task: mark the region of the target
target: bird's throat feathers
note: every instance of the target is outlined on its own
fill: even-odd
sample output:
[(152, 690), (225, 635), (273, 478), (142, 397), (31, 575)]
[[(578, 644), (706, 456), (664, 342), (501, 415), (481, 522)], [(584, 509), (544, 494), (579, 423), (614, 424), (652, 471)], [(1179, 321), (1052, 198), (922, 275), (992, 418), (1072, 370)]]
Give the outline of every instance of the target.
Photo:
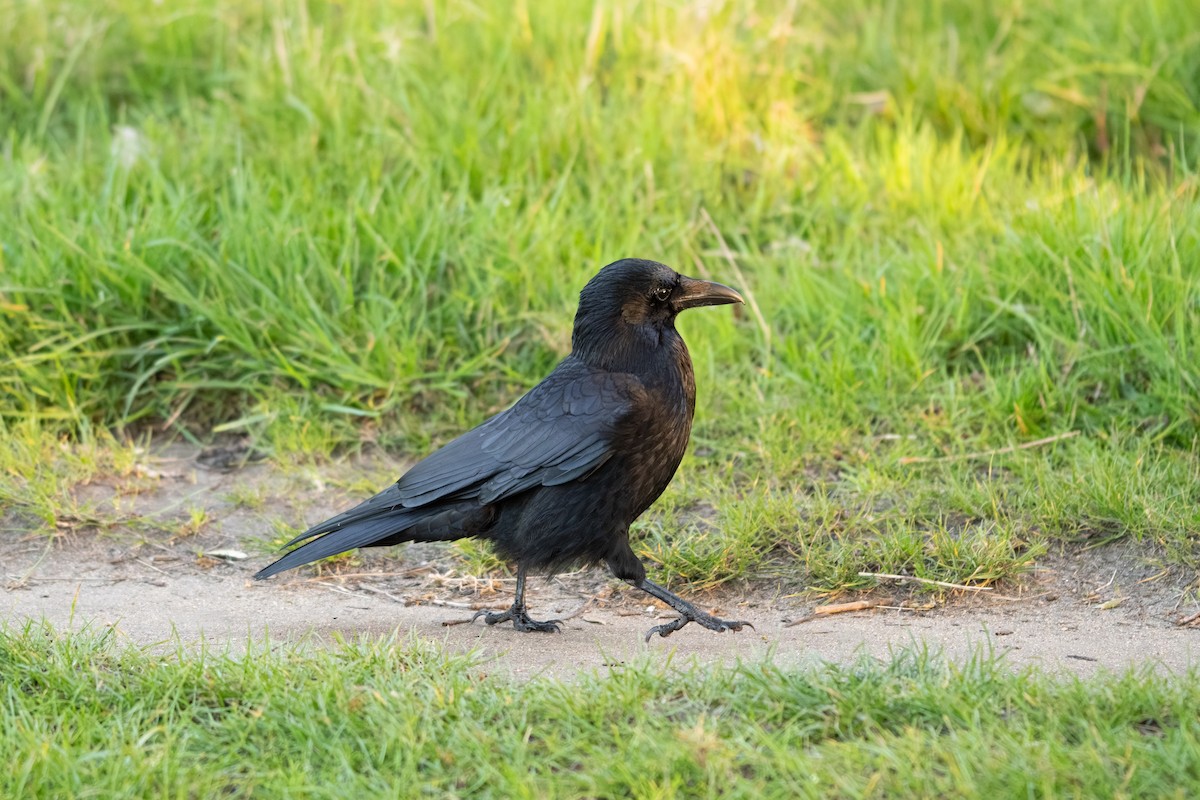
[(593, 367), (612, 372), (632, 373), (654, 384), (671, 374), (691, 377), (692, 369), (689, 353), (681, 336), (672, 324), (647, 323), (631, 324), (624, 319), (598, 321), (577, 317), (573, 335), (573, 355)]

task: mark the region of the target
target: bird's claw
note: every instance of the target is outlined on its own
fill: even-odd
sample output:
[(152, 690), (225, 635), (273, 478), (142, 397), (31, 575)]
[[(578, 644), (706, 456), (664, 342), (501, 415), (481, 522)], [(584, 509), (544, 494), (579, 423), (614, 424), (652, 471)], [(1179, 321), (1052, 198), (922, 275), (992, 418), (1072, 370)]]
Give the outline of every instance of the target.
[(503, 612), (494, 612), (482, 609), (474, 614), (470, 621), (473, 622), (481, 617), (488, 626), (511, 620), (516, 631), (524, 632), (533, 631), (555, 633), (561, 632), (562, 620), (537, 621), (530, 618), (524, 608), (514, 606)]
[(644, 637), (644, 641), (648, 642), (656, 634), (664, 638), (683, 627), (690, 622), (695, 622), (710, 630), (721, 632), (728, 630), (739, 631), (745, 626), (754, 631), (754, 627), (750, 622), (744, 621), (725, 620), (702, 612), (698, 612), (693, 615), (682, 614), (674, 620), (651, 628)]

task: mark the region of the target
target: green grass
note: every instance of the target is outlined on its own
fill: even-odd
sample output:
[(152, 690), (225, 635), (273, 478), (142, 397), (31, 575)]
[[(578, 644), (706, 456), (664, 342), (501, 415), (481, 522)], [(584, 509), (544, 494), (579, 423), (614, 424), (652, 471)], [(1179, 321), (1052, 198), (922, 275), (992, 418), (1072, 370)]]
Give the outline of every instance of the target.
[(519, 683), (471, 660), (401, 639), (363, 640), (327, 648), (282, 647), (251, 640), (247, 654), (147, 650), (118, 645), (114, 633), (61, 634), (32, 624), (20, 630), (0, 629), (0, 697), (5, 723), (0, 730), (0, 793), (7, 797), (151, 796), (162, 797), (359, 797), (370, 796), (589, 797), (1192, 797), (1200, 790), (1200, 674), (1171, 679), (1143, 670), (1063, 681), (1033, 670), (1015, 672), (986, 654), (958, 667), (923, 652), (901, 651), (890, 661), (790, 670), (755, 662), (724, 670), (640, 663), (580, 677), (570, 684), (542, 678)]
[[(348, 479), (322, 462), (373, 442), (411, 459), (513, 401), (566, 353), (577, 291), (600, 265), (625, 255), (652, 257), (739, 288), (749, 307), (690, 312), (680, 321), (696, 362), (701, 395), (693, 449), (665, 497), (638, 525), (639, 552), (672, 584), (700, 587), (764, 577), (827, 593), (871, 586), (870, 570), (978, 585), (1016, 577), (1057, 543), (1136, 539), (1145, 557), (1194, 569), (1200, 561), (1200, 42), (1191, 0), (977, 2), (942, 0), (471, 3), (448, 0), (390, 3), (0, 0), (0, 521), (4, 532), (131, 529), (139, 535), (185, 537), (221, 522), (200, 498), (184, 498), (169, 521), (81, 498), (77, 485), (112, 476), (135, 494), (155, 482), (139, 473), (147, 446), (237, 432), (285, 468), (335, 481), (348, 500), (386, 481), (367, 467)], [(36, 626), (0, 631), (0, 796), (707, 796), (1194, 796), (1200, 793), (1200, 675), (1167, 678), (1143, 671), (1078, 680), (1012, 670), (986, 656), (956, 667), (923, 653), (794, 672), (754, 663), (723, 671), (636, 664), (566, 684), (485, 676), (489, 667), (406, 640), (363, 641), (305, 650), (252, 641), (250, 655), (120, 647), (113, 633), (69, 635)], [(281, 495), (239, 486), (227, 501), (264, 514), (257, 554), (317, 520), (279, 517)], [(487, 549), (468, 544), (456, 551), (467, 571), (500, 567)]]
[[(69, 476), (46, 482), (24, 454), (108, 435), (205, 437), (237, 430), (284, 463), (374, 442), (415, 456), (508, 404), (566, 353), (577, 290), (600, 265), (624, 255), (648, 256), (734, 285), (753, 301), (748, 309), (691, 312), (682, 319), (701, 385), (696, 447), (659, 511), (642, 523), (641, 550), (675, 581), (709, 585), (774, 573), (823, 589), (855, 587), (864, 567), (977, 583), (1015, 575), (1052, 541), (1133, 537), (1170, 563), (1200, 563), (1200, 271), (1200, 45), (1189, 0), (1025, 2), (657, 2), (474, 4), (468, 3), (0, 2), (0, 152), (0, 416), (2, 496), (50, 523), (69, 500)], [(953, 461), (912, 461), (992, 451), (1070, 432), (1078, 437), (1022, 452)]]

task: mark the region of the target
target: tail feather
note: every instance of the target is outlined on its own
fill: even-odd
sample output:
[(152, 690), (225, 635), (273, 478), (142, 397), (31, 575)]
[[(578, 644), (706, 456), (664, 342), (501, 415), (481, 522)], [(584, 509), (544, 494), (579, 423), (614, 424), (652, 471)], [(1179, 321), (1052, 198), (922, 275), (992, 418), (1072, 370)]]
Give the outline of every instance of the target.
[(290, 547), (320, 535), (330, 533), (367, 519), (392, 516), (397, 522), (402, 522), (404, 516), (409, 510), (401, 506), (395, 485), (392, 485), (365, 501), (314, 526), (285, 544), (284, 547)]
[(254, 578), (260, 580), (289, 569), (356, 548), (377, 545), (392, 545), (412, 541), (443, 541), (484, 534), (496, 517), (494, 506), (481, 506), (472, 502), (411, 509), (400, 507), (382, 507), (367, 502), (319, 525), (295, 538), (285, 546), (306, 542), (255, 574)]
[[(254, 579), (264, 579), (283, 571), (330, 556), (360, 547), (367, 546), (381, 539), (396, 537), (415, 521), (389, 516), (371, 518), (349, 523), (337, 530), (323, 533), (306, 533), (294, 541), (302, 541), (316, 535), (321, 536), (291, 551), (254, 575)], [(394, 539), (397, 544), (402, 539)]]

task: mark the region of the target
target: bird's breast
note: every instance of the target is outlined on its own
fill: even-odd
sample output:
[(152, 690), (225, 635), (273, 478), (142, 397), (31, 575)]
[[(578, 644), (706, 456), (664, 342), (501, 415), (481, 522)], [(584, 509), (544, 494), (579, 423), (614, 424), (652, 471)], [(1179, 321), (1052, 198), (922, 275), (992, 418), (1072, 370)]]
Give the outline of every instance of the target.
[(622, 454), (620, 472), (624, 477), (621, 494), (630, 523), (658, 498), (669, 484), (684, 456), (690, 437), (694, 405), (694, 394), (689, 395), (680, 382), (674, 386), (650, 386), (647, 395), (647, 413), (637, 415), (638, 423), (627, 431), (624, 444), (618, 451)]

